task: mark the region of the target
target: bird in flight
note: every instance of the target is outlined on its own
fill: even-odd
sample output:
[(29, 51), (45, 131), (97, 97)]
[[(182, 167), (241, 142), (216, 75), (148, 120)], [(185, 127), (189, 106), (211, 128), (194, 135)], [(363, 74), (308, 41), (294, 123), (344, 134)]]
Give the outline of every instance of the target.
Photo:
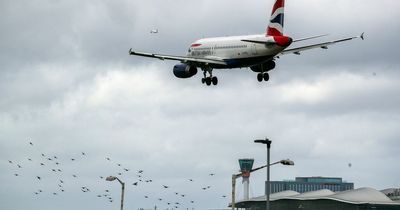
[(41, 177), (39, 176), (35, 177), (39, 180), (41, 180)]
[(164, 188), (169, 188), (169, 186), (163, 185)]
[(33, 146), (33, 143), (31, 142), (28, 143), (32, 146)]
[(159, 32), (158, 29), (153, 29), (149, 32), (152, 34), (157, 34)]

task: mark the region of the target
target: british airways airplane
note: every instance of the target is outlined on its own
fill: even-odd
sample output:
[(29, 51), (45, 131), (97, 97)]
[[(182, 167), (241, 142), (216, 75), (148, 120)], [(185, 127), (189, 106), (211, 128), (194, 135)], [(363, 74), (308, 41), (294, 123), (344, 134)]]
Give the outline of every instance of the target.
[(208, 38), (198, 40), (191, 44), (188, 50), (188, 54), (185, 56), (166, 55), (140, 52), (129, 50), (129, 54), (132, 55), (156, 58), (163, 60), (176, 60), (181, 62), (173, 67), (173, 71), (174, 75), (179, 78), (189, 78), (197, 74), (199, 67), (203, 72), (202, 83), (208, 86), (218, 84), (218, 79), (213, 74), (213, 69), (223, 69), (244, 68), (248, 67), (253, 71), (257, 73), (257, 80), (260, 82), (269, 80), (269, 71), (275, 68), (275, 61), (279, 56), (287, 54), (294, 54), (299, 55), (301, 51), (317, 48), (327, 49), (328, 45), (330, 45), (359, 38), (364, 39), (364, 33), (358, 36), (341, 39), (293, 48), (287, 48), (293, 43), (321, 37), (327, 35), (322, 35), (304, 38), (295, 40), (290, 37), (283, 34), (284, 18), (284, 8), (285, 0), (276, 0), (273, 7), (270, 21), (265, 34), (240, 36)]

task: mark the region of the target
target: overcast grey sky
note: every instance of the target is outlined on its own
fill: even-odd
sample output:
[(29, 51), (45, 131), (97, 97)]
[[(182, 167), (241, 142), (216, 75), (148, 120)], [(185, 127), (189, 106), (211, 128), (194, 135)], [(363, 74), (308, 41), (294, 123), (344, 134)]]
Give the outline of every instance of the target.
[[(255, 166), (265, 164), (265, 147), (253, 143), (253, 139), (267, 137), (273, 140), (272, 160), (289, 158), (295, 161), (295, 167), (274, 166), (271, 175), (273, 180), (292, 179), (296, 176), (338, 176), (355, 183), (355, 187), (371, 187), (379, 189), (399, 186), (400, 138), (400, 62), (398, 58), (400, 25), (400, 2), (396, 0), (306, 0), (286, 2), (285, 33), (294, 38), (298, 38), (328, 33), (322, 40), (328, 40), (366, 33), (366, 41), (357, 40), (332, 46), (327, 51), (318, 49), (306, 52), (300, 56), (288, 55), (279, 59), (268, 83), (257, 83), (256, 74), (247, 69), (227, 71), (214, 70), (220, 81), (219, 86), (207, 87), (200, 83), (201, 74), (186, 80), (175, 78), (172, 73), (173, 62), (128, 56), (128, 48), (144, 51), (184, 55), (192, 41), (205, 37), (264, 33), (273, 0), (196, 0), (107, 1), (1, 0), (0, 5), (0, 64), (0, 177), (2, 184), (0, 191), (0, 209), (16, 210), (29, 209), (83, 209), (118, 209), (120, 184), (103, 181), (99, 176), (116, 175), (122, 171), (121, 178), (127, 182), (125, 209), (152, 208), (168, 208), (167, 202), (179, 202), (179, 208), (225, 208), (229, 202), (231, 175), (238, 171), (238, 158), (255, 158)], [(251, 196), (261, 196), (264, 190), (265, 171), (259, 171), (251, 176)], [(238, 180), (238, 200), (242, 197), (242, 186)], [(153, 28), (159, 28), (160, 34), (148, 33)], [(109, 194), (114, 200), (111, 204), (103, 194)], [(81, 187), (89, 188), (90, 192), (82, 192)], [(142, 177), (138, 177), (138, 170), (144, 170)]]

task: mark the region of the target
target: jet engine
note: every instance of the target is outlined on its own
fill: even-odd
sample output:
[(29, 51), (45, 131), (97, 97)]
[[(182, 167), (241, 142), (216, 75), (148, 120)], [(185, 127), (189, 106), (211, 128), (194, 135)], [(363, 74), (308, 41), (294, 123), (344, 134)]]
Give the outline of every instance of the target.
[(174, 75), (179, 78), (189, 78), (197, 74), (197, 68), (195, 66), (191, 66), (186, 64), (181, 63), (174, 66), (173, 71)]
[(252, 71), (257, 72), (267, 72), (275, 68), (275, 62), (271, 60), (272, 61), (269, 61), (265, 63), (253, 66), (250, 67)]

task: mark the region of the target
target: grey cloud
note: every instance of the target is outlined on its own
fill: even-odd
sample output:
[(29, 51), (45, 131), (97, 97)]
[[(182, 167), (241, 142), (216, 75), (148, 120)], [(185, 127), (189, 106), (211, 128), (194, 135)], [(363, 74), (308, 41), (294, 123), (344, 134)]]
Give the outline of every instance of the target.
[[(184, 54), (188, 45), (199, 37), (263, 33), (272, 3), (259, 0), (251, 3), (240, 1), (158, 1), (81, 2), (44, 1), (40, 4), (32, 2), (2, 2), (0, 9), (4, 17), (0, 21), (3, 38), (0, 42), (0, 60), (2, 67), (0, 74), (0, 156), (2, 160), (12, 159), (27, 165), (18, 178), (12, 176), (17, 170), (4, 161), (0, 163), (0, 178), (6, 181), (0, 192), (2, 209), (38, 208), (43, 209), (84, 209), (88, 208), (105, 209), (118, 207), (119, 188), (117, 184), (95, 179), (100, 175), (118, 174), (118, 167), (105, 163), (105, 157), (111, 157), (114, 163), (119, 162), (135, 170), (142, 169), (157, 182), (145, 188), (127, 187), (127, 206), (134, 208), (155, 206), (155, 199), (144, 200), (144, 194), (172, 200), (174, 195), (160, 193), (159, 183), (166, 183), (196, 199), (195, 208), (225, 208), (229, 201), (216, 198), (230, 192), (230, 176), (238, 170), (237, 158), (246, 157), (255, 158), (257, 166), (265, 163), (265, 147), (253, 144), (253, 139), (267, 136), (273, 140), (273, 159), (292, 158), (297, 164), (293, 167), (276, 166), (271, 176), (277, 180), (309, 175), (340, 176), (359, 185), (380, 188), (396, 186), (398, 169), (385, 163), (399, 161), (398, 151), (399, 101), (397, 96), (399, 75), (395, 41), (398, 27), (388, 22), (398, 19), (397, 1), (325, 1), (323, 5), (317, 1), (287, 2), (286, 32), (294, 37), (302, 37), (322, 33), (331, 33), (327, 39), (357, 34), (365, 30), (367, 39), (333, 46), (328, 51), (318, 50), (307, 52), (300, 56), (288, 55), (279, 59), (277, 69), (271, 72), (271, 82), (258, 83), (253, 72), (246, 69), (228, 71), (217, 70), (213, 73), (220, 78), (219, 86), (206, 88), (200, 82), (201, 75), (185, 80), (176, 79), (171, 72), (174, 63), (128, 56), (129, 47), (139, 50), (178, 54)], [(48, 194), (35, 198), (31, 193), (41, 186), (48, 192), (54, 189), (54, 177), (32, 165), (26, 159), (28, 155), (56, 154), (65, 159), (75, 156), (84, 150), (89, 156), (77, 165), (70, 162), (65, 164), (66, 175), (78, 171), (80, 177), (76, 182), (68, 176), (67, 195), (58, 198)], [(89, 185), (96, 193), (108, 188), (114, 197), (114, 204), (104, 203), (92, 195), (74, 193), (82, 185)], [(252, 175), (253, 196), (262, 195), (265, 171)], [(205, 194), (198, 188), (208, 183), (214, 187), (211, 192)], [(38, 173), (50, 178), (40, 183), (31, 180)], [(183, 182), (187, 177), (200, 181), (192, 187)], [(148, 31), (159, 27), (160, 33), (153, 36)], [(376, 10), (378, 3), (386, 6), (387, 10)], [(206, 175), (211, 171), (217, 174), (214, 180)], [(130, 183), (136, 179), (132, 176), (123, 176)], [(27, 145), (28, 141), (35, 142), (34, 150)], [(160, 208), (166, 205), (157, 203)]]

